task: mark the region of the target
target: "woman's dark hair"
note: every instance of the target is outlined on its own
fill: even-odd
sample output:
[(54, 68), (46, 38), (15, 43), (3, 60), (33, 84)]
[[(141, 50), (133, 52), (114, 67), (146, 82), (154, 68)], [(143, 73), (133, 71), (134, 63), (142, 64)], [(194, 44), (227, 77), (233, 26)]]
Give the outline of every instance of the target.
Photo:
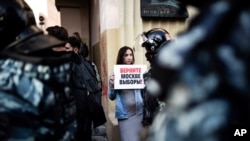
[(123, 59), (125, 54), (127, 50), (130, 50), (132, 53), (133, 59), (132, 64), (134, 64), (134, 62), (135, 62), (133, 49), (127, 46), (122, 46), (124, 47), (121, 47), (118, 53), (116, 64), (123, 64)]
[(71, 35), (68, 39), (68, 43), (73, 47), (78, 47), (76, 48), (80, 49), (80, 42), (76, 37), (72, 36)]

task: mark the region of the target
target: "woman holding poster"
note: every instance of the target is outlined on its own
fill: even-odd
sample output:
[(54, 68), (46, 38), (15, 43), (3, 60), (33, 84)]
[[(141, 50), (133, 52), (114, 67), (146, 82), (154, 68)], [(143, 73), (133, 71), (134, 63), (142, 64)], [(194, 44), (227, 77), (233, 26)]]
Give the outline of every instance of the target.
[[(141, 131), (143, 127), (141, 123), (143, 110), (143, 102), (140, 89), (114, 89), (114, 80), (115, 76), (111, 74), (109, 81), (109, 88), (108, 95), (111, 100), (116, 100), (116, 105), (115, 116), (118, 120), (118, 124), (120, 132), (121, 140), (122, 141), (140, 141), (140, 131)], [(135, 60), (134, 59), (134, 54), (132, 48), (131, 48), (127, 46), (124, 46), (119, 50), (116, 63), (118, 65), (129, 65), (134, 64)]]

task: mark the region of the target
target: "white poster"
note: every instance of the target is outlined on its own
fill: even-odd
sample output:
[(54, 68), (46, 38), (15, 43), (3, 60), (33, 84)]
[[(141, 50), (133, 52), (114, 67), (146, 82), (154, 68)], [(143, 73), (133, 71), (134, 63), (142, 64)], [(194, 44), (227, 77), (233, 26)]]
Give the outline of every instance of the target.
[(114, 85), (114, 89), (143, 89), (145, 85), (144, 84), (143, 75), (147, 70), (147, 66), (145, 65), (114, 65), (114, 78), (115, 76)]

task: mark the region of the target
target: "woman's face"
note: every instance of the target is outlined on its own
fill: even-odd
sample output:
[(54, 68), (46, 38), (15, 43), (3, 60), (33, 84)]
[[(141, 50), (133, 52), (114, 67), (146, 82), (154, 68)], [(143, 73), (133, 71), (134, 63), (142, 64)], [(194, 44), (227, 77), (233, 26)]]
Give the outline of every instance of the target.
[(129, 49), (127, 49), (123, 57), (123, 64), (129, 64), (127, 65), (132, 64), (133, 60), (133, 58), (132, 51)]

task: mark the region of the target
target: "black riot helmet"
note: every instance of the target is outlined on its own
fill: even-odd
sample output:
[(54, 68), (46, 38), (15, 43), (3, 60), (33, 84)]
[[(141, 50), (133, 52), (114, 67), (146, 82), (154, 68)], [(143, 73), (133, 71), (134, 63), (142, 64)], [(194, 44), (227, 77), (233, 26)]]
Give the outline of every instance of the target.
[(40, 64), (53, 65), (57, 64), (64, 63), (64, 61), (68, 61), (68, 57), (70, 57), (70, 54), (58, 53), (52, 50), (52, 48), (57, 47), (61, 47), (65, 46), (66, 42), (56, 38), (50, 35), (45, 35), (43, 31), (36, 25), (35, 18), (32, 10), (27, 3), (23, 0), (0, 0), (0, 57), (11, 58), (33, 63)]
[(16, 39), (18, 34), (20, 34), (25, 28), (30, 26), (32, 25), (36, 25), (34, 15), (31, 9), (24, 1), (25, 0), (1, 0), (0, 3), (0, 50), (2, 50), (8, 45)]
[(145, 48), (146, 49), (146, 53), (145, 55), (147, 59), (151, 64), (154, 57), (157, 53), (163, 43), (171, 39), (169, 32), (162, 28), (154, 28), (146, 32), (143, 32), (142, 37), (142, 42), (141, 46)]

